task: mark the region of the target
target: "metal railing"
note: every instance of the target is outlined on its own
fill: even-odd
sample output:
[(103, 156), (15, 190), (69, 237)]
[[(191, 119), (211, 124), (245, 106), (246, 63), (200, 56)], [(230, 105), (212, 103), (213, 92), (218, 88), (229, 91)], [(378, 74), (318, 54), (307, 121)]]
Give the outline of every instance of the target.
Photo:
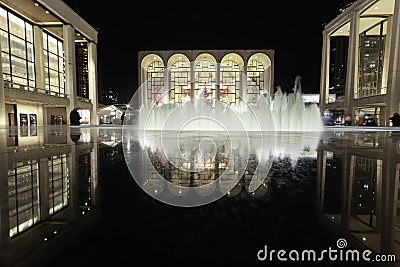
[(64, 93), (57, 92), (51, 91), (47, 89), (39, 88), (26, 85), (8, 81), (4, 81), (4, 88), (8, 89), (21, 91), (34, 93), (48, 95), (63, 98), (68, 98), (68, 95)]

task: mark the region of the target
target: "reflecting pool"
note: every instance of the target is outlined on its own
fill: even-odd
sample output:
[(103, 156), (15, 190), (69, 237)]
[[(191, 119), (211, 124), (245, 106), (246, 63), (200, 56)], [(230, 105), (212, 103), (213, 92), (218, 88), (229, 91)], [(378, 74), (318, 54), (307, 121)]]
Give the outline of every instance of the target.
[[(220, 136), (216, 133), (183, 132), (177, 145), (175, 135), (146, 132), (145, 136), (129, 135), (119, 126), (87, 127), (50, 126), (46, 127), (0, 128), (0, 189), (0, 266), (117, 266), (136, 265), (144, 262), (148, 266), (186, 264), (190, 266), (225, 265), (231, 264), (247, 266), (260, 265), (281, 266), (308, 265), (317, 260), (319, 266), (400, 266), (400, 197), (399, 193), (400, 167), (400, 132), (387, 128), (330, 127), (321, 132), (279, 132), (262, 135), (268, 142), (262, 142), (256, 132), (245, 136)], [(361, 258), (364, 251), (372, 251), (367, 255), (371, 262)], [(182, 207), (189, 200), (196, 204)], [(376, 264), (377, 256), (386, 261)], [(360, 260), (350, 260), (358, 255)]]

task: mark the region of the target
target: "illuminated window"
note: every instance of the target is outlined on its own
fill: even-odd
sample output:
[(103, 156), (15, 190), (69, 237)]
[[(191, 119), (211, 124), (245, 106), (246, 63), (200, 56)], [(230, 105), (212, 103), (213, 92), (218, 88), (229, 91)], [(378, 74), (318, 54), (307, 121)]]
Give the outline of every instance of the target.
[(196, 84), (194, 89), (195, 97), (199, 97), (201, 93), (205, 98), (210, 100), (215, 99), (215, 95), (216, 73), (216, 63), (205, 60), (195, 63), (195, 78)]
[(77, 43), (75, 44), (76, 66), (76, 72), (77, 78), (76, 76), (77, 84), (77, 96), (89, 99), (89, 88), (88, 67), (88, 52), (87, 43)]
[(181, 103), (190, 100), (190, 66), (189, 62), (177, 61), (171, 68), (171, 91), (170, 95), (171, 99), (171, 102), (176, 103)]
[(237, 63), (231, 60), (228, 60), (221, 64), (220, 73), (221, 80), (220, 95), (220, 102), (228, 104), (234, 106), (239, 105), (240, 99), (239, 92), (240, 86), (240, 76), (241, 72)]
[(382, 82), (384, 63), (384, 56), (386, 36), (387, 21), (385, 19), (368, 30), (360, 34), (360, 42), (359, 53), (360, 59), (358, 91), (355, 98), (359, 98), (377, 95), (386, 94), (386, 86)]
[(265, 86), (264, 73), (265, 75), (265, 69), (264, 65), (260, 62), (256, 60), (251, 60), (248, 62), (247, 69), (247, 94), (248, 102), (251, 103), (255, 103), (259, 95), (263, 93), (263, 89)]
[(51, 95), (64, 96), (65, 94), (65, 68), (64, 57), (63, 46), (62, 42), (57, 39), (46, 33), (43, 33), (44, 51), (45, 62), (44, 66), (45, 72), (45, 81), (46, 91), (49, 91)]
[(5, 86), (8, 87), (14, 87), (20, 89), (34, 91), (36, 84), (34, 61), (33, 34), (33, 26), (15, 15), (0, 8), (0, 35), (2, 63), (3, 76), (3, 80), (6, 81)]
[(147, 77), (146, 81), (147, 91), (147, 96), (148, 100), (150, 103), (154, 101), (157, 103), (163, 102), (164, 84), (164, 67), (162, 62), (160, 61), (153, 61), (149, 66), (147, 70)]

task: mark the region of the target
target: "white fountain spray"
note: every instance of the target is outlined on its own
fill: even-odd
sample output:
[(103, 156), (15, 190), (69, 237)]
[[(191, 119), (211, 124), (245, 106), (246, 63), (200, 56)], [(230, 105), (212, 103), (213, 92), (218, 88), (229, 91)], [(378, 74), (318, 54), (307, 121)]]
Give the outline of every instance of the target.
[[(221, 126), (226, 125), (231, 125), (231, 131), (236, 129), (232, 125), (233, 122), (237, 125), (236, 130), (240, 130), (244, 129), (237, 124), (243, 124), (246, 131), (321, 131), (323, 127), (319, 109), (316, 103), (312, 103), (307, 105), (303, 102), (301, 86), (301, 77), (297, 75), (292, 93), (288, 94), (282, 92), (281, 88), (277, 86), (277, 90), (272, 97), (266, 93), (260, 95), (254, 104), (246, 103), (243, 99), (238, 106), (227, 106), (216, 100), (214, 106), (209, 104), (209, 100), (205, 98), (203, 93), (200, 91), (199, 96), (182, 104), (164, 103), (158, 105), (154, 103), (146, 107), (142, 106), (139, 112), (139, 128), (149, 130), (197, 130), (218, 131), (222, 130)], [(193, 118), (196, 118), (196, 122), (192, 122)], [(192, 123), (187, 124), (188, 120)]]

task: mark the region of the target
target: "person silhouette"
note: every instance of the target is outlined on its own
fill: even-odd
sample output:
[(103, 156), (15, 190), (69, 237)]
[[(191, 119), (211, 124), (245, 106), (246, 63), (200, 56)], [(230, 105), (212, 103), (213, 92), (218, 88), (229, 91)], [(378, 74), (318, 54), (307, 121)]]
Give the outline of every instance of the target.
[(78, 108), (74, 108), (70, 113), (70, 124), (73, 125), (80, 125), (80, 121), (81, 117), (79, 113), (78, 112)]
[(392, 126), (400, 126), (400, 117), (399, 113), (396, 112), (388, 119), (392, 122)]

